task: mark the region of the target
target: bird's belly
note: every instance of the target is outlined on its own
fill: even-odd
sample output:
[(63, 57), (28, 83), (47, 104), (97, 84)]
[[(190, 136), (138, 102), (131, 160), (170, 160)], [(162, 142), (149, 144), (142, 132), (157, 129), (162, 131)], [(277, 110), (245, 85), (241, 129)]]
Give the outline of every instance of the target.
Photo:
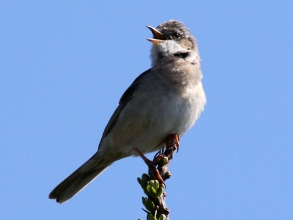
[(195, 98), (185, 99), (182, 97), (174, 95), (166, 97), (159, 98), (163, 96), (157, 96), (151, 99), (139, 100), (131, 100), (122, 112), (114, 127), (110, 133), (105, 139), (103, 145), (106, 144), (109, 151), (111, 147), (115, 152), (119, 151), (120, 157), (126, 157), (134, 154), (133, 148), (138, 148), (142, 153), (146, 153), (158, 150), (159, 149), (164, 146), (164, 142), (167, 136), (171, 134), (178, 134), (181, 136), (193, 125), (197, 117), (196, 104)]

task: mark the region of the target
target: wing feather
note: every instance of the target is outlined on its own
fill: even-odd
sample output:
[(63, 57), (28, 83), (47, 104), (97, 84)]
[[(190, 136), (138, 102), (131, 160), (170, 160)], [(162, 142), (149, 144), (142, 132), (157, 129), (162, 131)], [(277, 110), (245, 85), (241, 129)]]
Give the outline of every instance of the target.
[(139, 87), (141, 83), (141, 79), (146, 75), (152, 72), (151, 71), (150, 69), (149, 69), (138, 76), (134, 81), (123, 94), (121, 98), (120, 99), (118, 107), (116, 109), (110, 119), (107, 125), (104, 130), (101, 140), (107, 136), (115, 125), (118, 119), (121, 112), (124, 108), (134, 96), (135, 94), (135, 92)]

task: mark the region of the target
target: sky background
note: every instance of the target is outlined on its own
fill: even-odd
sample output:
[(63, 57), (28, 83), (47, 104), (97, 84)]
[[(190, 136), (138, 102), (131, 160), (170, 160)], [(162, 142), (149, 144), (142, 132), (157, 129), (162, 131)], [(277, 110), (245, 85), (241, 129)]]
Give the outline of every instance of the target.
[(0, 2), (0, 147), (1, 184), (0, 191), (0, 219), (137, 219), (146, 217), (142, 209), (141, 198), (144, 194), (135, 178), (148, 170), (140, 158), (127, 158), (116, 163), (72, 199), (61, 205), (48, 199), (48, 194), (54, 187), (83, 163), (96, 151), (102, 133), (122, 94), (137, 76), (151, 66), (149, 57), (151, 44), (145, 39), (152, 36), (146, 25), (156, 26), (164, 21), (175, 19), (183, 22), (197, 39), (202, 62), (203, 82), (207, 97), (207, 104), (204, 112), (194, 127), (182, 138), (180, 148), (170, 166), (172, 177), (167, 182), (167, 206), (171, 210), (170, 219), (220, 220), (234, 219), (241, 220), (279, 220), (293, 219), (293, 58), (293, 4), (291, 0), (273, 1), (269, 0), (211, 1), (132, 1), (10, 1)]

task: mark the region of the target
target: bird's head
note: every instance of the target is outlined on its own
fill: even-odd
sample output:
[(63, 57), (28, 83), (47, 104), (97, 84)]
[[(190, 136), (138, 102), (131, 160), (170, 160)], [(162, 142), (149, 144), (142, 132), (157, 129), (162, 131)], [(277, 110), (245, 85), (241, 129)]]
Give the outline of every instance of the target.
[(155, 28), (148, 26), (147, 27), (151, 30), (153, 34), (153, 38), (148, 38), (146, 39), (153, 43), (151, 51), (152, 66), (153, 65), (163, 60), (175, 60), (182, 59), (193, 64), (199, 63), (199, 58), (197, 46), (195, 38), (190, 34), (189, 30), (185, 27), (183, 23), (175, 20), (169, 20), (171, 21), (164, 22)]

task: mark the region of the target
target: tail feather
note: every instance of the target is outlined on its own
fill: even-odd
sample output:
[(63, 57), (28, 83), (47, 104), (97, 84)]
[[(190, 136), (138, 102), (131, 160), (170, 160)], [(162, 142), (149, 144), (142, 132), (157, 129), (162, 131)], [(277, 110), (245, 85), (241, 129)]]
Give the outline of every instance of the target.
[[(62, 203), (68, 200), (76, 194), (81, 190), (88, 184), (93, 180), (107, 168), (110, 164), (104, 165), (106, 164), (101, 164), (96, 161), (93, 163), (94, 156), (90, 159), (64, 180), (57, 186), (55, 187), (49, 195), (50, 200), (51, 199), (56, 199), (57, 202), (61, 204)], [(95, 164), (95, 167), (93, 168), (92, 169), (92, 165)]]

